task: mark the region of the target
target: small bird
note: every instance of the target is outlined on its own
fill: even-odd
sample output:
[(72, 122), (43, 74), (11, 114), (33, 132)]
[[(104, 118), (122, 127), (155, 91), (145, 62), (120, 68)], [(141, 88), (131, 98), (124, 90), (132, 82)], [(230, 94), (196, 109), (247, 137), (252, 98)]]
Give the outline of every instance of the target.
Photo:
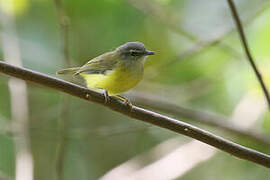
[(129, 100), (119, 95), (120, 94), (129, 90), (138, 84), (141, 80), (143, 76), (144, 68), (144, 63), (148, 55), (152, 55), (156, 54), (152, 51), (147, 50), (143, 44), (139, 42), (127, 42), (117, 48), (113, 51), (105, 53), (91, 60), (81, 67), (75, 67), (71, 68), (63, 69), (57, 72), (57, 74), (68, 74), (79, 75), (83, 77), (85, 81), (88, 88), (91, 89), (103, 92), (105, 99), (105, 104), (108, 100), (109, 96), (116, 96), (122, 100), (129, 105), (132, 106)]

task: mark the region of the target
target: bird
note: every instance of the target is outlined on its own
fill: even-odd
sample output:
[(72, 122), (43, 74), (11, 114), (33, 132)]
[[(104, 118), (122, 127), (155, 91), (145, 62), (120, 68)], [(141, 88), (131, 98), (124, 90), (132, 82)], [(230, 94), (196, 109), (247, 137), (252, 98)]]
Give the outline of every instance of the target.
[(92, 59), (82, 66), (80, 67), (75, 67), (64, 69), (57, 71), (57, 74), (72, 74), (75, 76), (81, 76), (85, 81), (87, 88), (98, 91), (102, 91), (104, 95), (106, 104), (110, 96), (115, 96), (119, 98), (129, 105), (132, 106), (131, 102), (126, 98), (119, 94), (126, 92), (134, 87), (142, 80), (144, 72), (144, 64), (147, 56), (156, 54), (154, 52), (146, 49), (145, 45), (140, 42), (128, 42), (118, 47), (114, 51), (107, 52)]

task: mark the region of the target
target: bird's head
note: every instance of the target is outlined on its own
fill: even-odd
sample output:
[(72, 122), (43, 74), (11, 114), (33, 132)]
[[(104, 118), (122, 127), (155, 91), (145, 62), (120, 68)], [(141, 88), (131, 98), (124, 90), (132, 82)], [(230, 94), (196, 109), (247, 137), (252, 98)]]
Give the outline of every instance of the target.
[(141, 60), (145, 58), (143, 57), (156, 54), (152, 51), (150, 51), (145, 48), (144, 44), (143, 44), (139, 42), (127, 42), (116, 49), (116, 52), (118, 52), (122, 58), (122, 59), (127, 60)]

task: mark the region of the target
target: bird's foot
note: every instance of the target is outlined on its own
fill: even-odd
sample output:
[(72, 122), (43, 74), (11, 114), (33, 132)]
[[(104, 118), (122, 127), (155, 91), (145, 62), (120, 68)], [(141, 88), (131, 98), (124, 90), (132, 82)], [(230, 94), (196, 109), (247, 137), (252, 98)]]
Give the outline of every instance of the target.
[(133, 107), (133, 106), (130, 100), (122, 96), (118, 95), (116, 96), (123, 101), (132, 111)]
[(110, 96), (108, 94), (107, 90), (103, 89), (97, 89), (101, 91), (102, 91), (102, 92), (104, 96), (104, 104), (107, 104), (109, 102)]

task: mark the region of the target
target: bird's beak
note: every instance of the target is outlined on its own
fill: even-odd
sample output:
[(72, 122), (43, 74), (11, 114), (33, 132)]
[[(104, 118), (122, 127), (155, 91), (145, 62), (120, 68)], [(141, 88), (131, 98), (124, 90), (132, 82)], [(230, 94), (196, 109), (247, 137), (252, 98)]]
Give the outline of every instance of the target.
[(144, 55), (148, 55), (146, 56), (150, 55), (154, 55), (155, 53), (156, 52), (146, 50), (144, 54)]

